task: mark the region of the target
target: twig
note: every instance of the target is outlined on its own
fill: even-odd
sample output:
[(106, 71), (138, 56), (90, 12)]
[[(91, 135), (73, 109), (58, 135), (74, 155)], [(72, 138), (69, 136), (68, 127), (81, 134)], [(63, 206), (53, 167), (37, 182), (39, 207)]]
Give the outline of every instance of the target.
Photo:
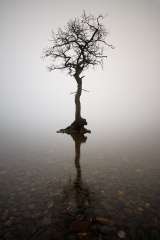
[(89, 92), (91, 92), (85, 89), (82, 89), (84, 91)]

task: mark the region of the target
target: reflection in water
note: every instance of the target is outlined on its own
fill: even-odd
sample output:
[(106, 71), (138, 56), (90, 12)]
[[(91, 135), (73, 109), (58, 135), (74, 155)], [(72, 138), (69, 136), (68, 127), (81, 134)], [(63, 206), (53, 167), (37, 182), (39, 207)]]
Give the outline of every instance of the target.
[[(0, 183), (1, 187), (0, 196), (0, 239), (9, 240), (17, 240), (21, 239), (28, 240), (63, 240), (90, 239), (94, 240), (105, 239), (113, 240), (117, 239), (146, 240), (159, 240), (160, 236), (159, 232), (160, 228), (159, 193), (159, 159), (149, 150), (150, 155), (143, 149), (133, 148), (137, 155), (130, 154), (127, 158), (119, 159), (120, 151), (116, 159), (116, 154), (109, 154), (116, 152), (115, 143), (113, 148), (106, 147), (102, 151), (99, 145), (90, 149), (91, 141), (87, 143), (87, 138), (84, 134), (72, 132), (64, 137), (57, 135), (63, 144), (57, 144), (60, 155), (56, 153), (56, 149), (48, 154), (50, 155), (47, 159), (48, 147), (46, 152), (42, 147), (41, 151), (36, 150), (36, 155), (32, 154), (28, 155), (22, 154), (17, 154), (11, 157), (6, 155), (4, 159), (1, 158)], [(82, 160), (81, 151), (84, 145), (85, 144), (85, 153)], [(73, 174), (74, 172), (75, 176), (68, 179), (68, 173)], [(70, 149), (70, 140), (72, 140), (73, 145)], [(70, 156), (74, 154), (74, 161)], [(51, 141), (51, 149), (53, 150), (53, 146)], [(129, 149), (129, 144), (125, 147)], [(39, 143), (37, 139), (35, 143)], [(85, 161), (85, 165), (81, 164)]]
[[(72, 138), (74, 142), (75, 146), (75, 153), (74, 162), (76, 171), (76, 175), (74, 181), (69, 181), (69, 183), (64, 187), (62, 201), (62, 205), (58, 202), (57, 206), (60, 207), (57, 213), (57, 222), (53, 222), (53, 226), (57, 226), (54, 232), (52, 232), (52, 237), (54, 236), (56, 240), (69, 239), (90, 240), (94, 239), (95, 240), (102, 239), (100, 240), (106, 239), (106, 236), (111, 238), (109, 239), (114, 239), (116, 232), (114, 225), (110, 217), (105, 218), (95, 214), (95, 204), (98, 205), (97, 199), (95, 199), (95, 193), (91, 192), (89, 186), (83, 181), (81, 163), (80, 164), (81, 156), (81, 145), (87, 141), (87, 137), (82, 133), (77, 132), (73, 132), (69, 134)], [(55, 210), (53, 216), (53, 221), (56, 221)], [(121, 236), (125, 236), (125, 232), (121, 231)]]
[(80, 134), (76, 133), (78, 134), (73, 134), (71, 135), (73, 140), (74, 140), (75, 144), (75, 162), (76, 174), (76, 178), (74, 184), (74, 188), (73, 188), (75, 192), (75, 200), (77, 207), (77, 213), (80, 214), (85, 214), (85, 212), (86, 206), (90, 206), (91, 203), (90, 198), (89, 190), (88, 188), (84, 186), (82, 179), (82, 172), (80, 162), (81, 148), (81, 144), (86, 142), (87, 138), (87, 137), (82, 134), (78, 133)]
[[(74, 161), (76, 172), (75, 180), (73, 181), (70, 180), (63, 188), (62, 204), (58, 204), (59, 212), (57, 212), (57, 222), (54, 222), (54, 225), (59, 226), (52, 234), (57, 239), (64, 239), (65, 236), (71, 237), (75, 236), (79, 238), (88, 236), (90, 227), (92, 222), (94, 218), (94, 212), (92, 204), (90, 190), (88, 186), (83, 182), (82, 175), (82, 171), (80, 162), (81, 154), (81, 144), (87, 142), (87, 138), (84, 134), (80, 133), (73, 133), (69, 134), (72, 138), (74, 142), (75, 146), (75, 154)], [(53, 221), (56, 221), (55, 214), (55, 210), (53, 216)]]

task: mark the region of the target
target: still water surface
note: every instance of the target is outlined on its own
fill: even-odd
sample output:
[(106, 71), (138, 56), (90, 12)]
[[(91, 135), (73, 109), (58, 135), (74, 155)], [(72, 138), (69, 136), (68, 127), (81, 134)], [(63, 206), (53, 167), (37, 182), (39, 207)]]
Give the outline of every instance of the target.
[(0, 170), (0, 239), (73, 239), (145, 239), (149, 236), (159, 240), (160, 218), (160, 156), (159, 133), (148, 130), (144, 131), (137, 130), (129, 133), (127, 130), (117, 130), (109, 129), (101, 130), (91, 125), (92, 133), (85, 136), (73, 136), (65, 134), (56, 133), (58, 127), (54, 126), (42, 127), (38, 129), (26, 130), (18, 128), (2, 130)]

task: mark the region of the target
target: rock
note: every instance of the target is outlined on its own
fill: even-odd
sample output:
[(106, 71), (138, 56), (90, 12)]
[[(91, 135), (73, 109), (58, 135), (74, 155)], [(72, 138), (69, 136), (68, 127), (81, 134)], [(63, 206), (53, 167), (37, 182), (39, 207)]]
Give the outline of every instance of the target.
[(119, 238), (124, 239), (126, 237), (126, 233), (122, 230), (120, 230), (117, 235), (118, 235)]
[(146, 202), (148, 203), (145, 203), (145, 207), (148, 208), (151, 206), (150, 203)]
[(110, 218), (96, 217), (96, 222), (100, 224), (107, 224), (105, 225), (109, 224), (113, 224), (113, 222)]
[(53, 202), (50, 202), (48, 205), (48, 209), (52, 208), (53, 206)]
[(138, 207), (137, 209), (139, 212), (143, 212), (144, 210), (142, 207)]

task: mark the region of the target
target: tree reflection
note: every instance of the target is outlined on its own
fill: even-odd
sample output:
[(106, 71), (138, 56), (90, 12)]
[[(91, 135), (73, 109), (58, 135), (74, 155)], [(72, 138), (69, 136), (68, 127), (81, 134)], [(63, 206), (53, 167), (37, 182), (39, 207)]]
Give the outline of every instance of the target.
[(81, 133), (75, 133), (69, 134), (74, 142), (74, 148), (75, 152), (74, 157), (74, 164), (76, 172), (75, 176), (73, 180), (70, 179), (63, 187), (61, 199), (54, 200), (56, 206), (53, 210), (52, 223), (55, 227), (52, 230), (52, 236), (54, 236), (56, 240), (65, 239), (69, 239), (65, 236), (76, 235), (77, 237), (80, 235), (88, 232), (91, 223), (90, 219), (93, 219), (92, 212), (92, 204), (90, 191), (88, 186), (83, 182), (82, 175), (82, 170), (80, 162), (81, 156), (81, 145), (87, 141), (87, 137)]
[(76, 175), (75, 180), (73, 186), (73, 190), (75, 193), (75, 202), (77, 210), (77, 215), (83, 217), (87, 217), (86, 209), (90, 207), (91, 205), (91, 201), (89, 188), (83, 183), (82, 176), (82, 171), (80, 162), (81, 154), (81, 144), (86, 142), (87, 141), (87, 137), (83, 134), (79, 133), (73, 133), (75, 134), (70, 134), (73, 140), (74, 140), (75, 148), (75, 157), (74, 161), (76, 170)]
[(64, 202), (66, 202), (65, 206), (66, 212), (66, 216), (68, 216), (67, 223), (67, 229), (68, 235), (76, 235), (78, 239), (88, 239), (90, 232), (91, 225), (93, 221), (94, 217), (94, 210), (92, 204), (92, 199), (90, 190), (88, 186), (83, 181), (82, 174), (82, 170), (80, 161), (81, 157), (81, 145), (87, 141), (87, 137), (84, 134), (75, 132), (71, 134), (68, 134), (73, 138), (75, 150), (74, 163), (76, 171), (76, 175), (74, 180), (70, 182), (66, 187), (65, 185), (64, 194)]
[(95, 194), (91, 191), (89, 187), (85, 182), (82, 177), (82, 169), (80, 159), (81, 161), (81, 145), (87, 141), (87, 137), (81, 133), (75, 132), (69, 134), (74, 142), (75, 151), (74, 162), (76, 173), (74, 180), (69, 181), (64, 187), (63, 192), (62, 204), (63, 208), (63, 215), (61, 214), (62, 219), (61, 220), (61, 227), (59, 228), (62, 235), (63, 230), (63, 238), (61, 237), (61, 239), (68, 239), (72, 236), (71, 240), (72, 239), (81, 239), (85, 240), (98, 239), (104, 239), (102, 235), (100, 230), (101, 226), (106, 225), (110, 225), (110, 220), (96, 215), (96, 210), (95, 202), (97, 205), (97, 200)]

